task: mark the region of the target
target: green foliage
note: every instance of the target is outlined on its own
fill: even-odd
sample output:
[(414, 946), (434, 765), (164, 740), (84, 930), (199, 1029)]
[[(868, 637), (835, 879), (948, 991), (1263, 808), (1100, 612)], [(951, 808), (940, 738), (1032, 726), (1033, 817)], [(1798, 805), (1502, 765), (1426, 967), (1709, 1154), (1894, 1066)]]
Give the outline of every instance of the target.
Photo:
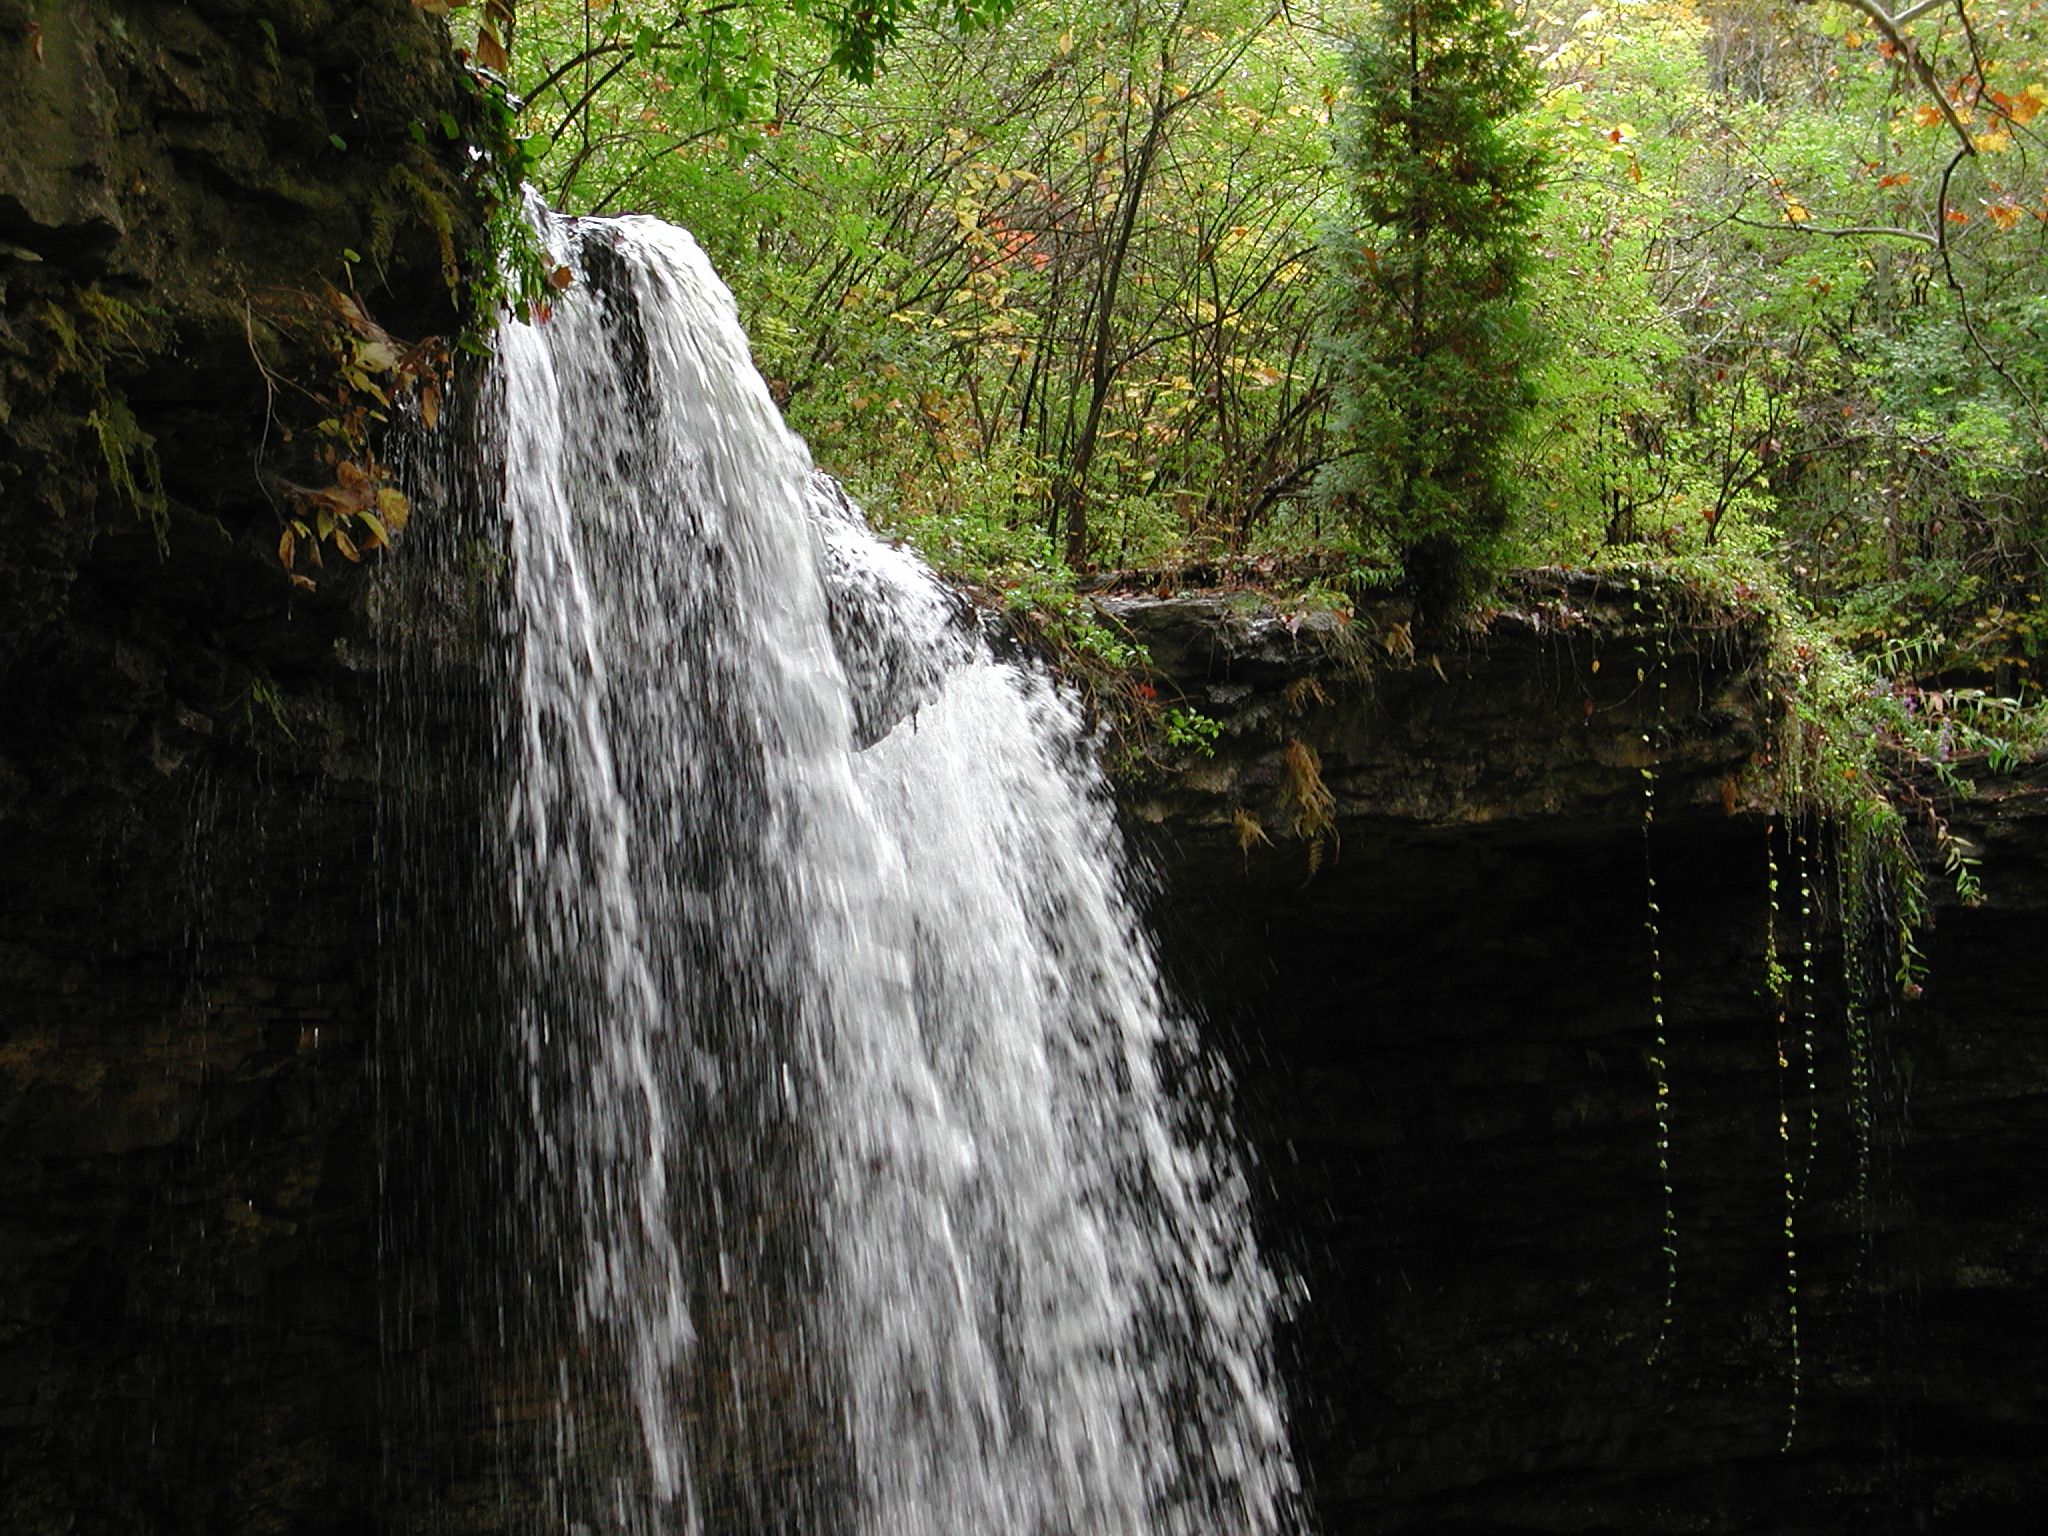
[(473, 70), (465, 76), (470, 86), (470, 122), (466, 128), (444, 115), (438, 129), (445, 137), (467, 141), (474, 156), (469, 180), (484, 210), (483, 244), (463, 266), (469, 280), (467, 333), (461, 340), (465, 349), (476, 355), (488, 352), (487, 338), (505, 313), (529, 314), (547, 302), (554, 271), (526, 209), (526, 188), (548, 146), (546, 139), (522, 134), (518, 105), (502, 80), (489, 73)]
[(1843, 641), (1869, 652), (1902, 638), (1925, 641), (1918, 668), (1930, 684), (1990, 683), (2002, 696), (2038, 696), (2036, 602), (2048, 551), (2048, 453), (2039, 406), (2048, 377), (2037, 335), (2048, 293), (2048, 207), (2026, 162), (2048, 94), (2048, 14), (2035, 7), (1949, 7), (1913, 22), (1911, 40), (1938, 89), (1931, 91), (1900, 50), (1844, 5), (1775, 12), (1755, 4), (1638, 0), (1617, 8), (1534, 18), (1550, 81), (1541, 111), (1559, 155), (1536, 289), (1543, 311), (1572, 327), (1518, 451), (1524, 476), (1543, 489), (1518, 553), (1524, 558), (1593, 558), (1602, 547), (1685, 555), (1739, 546), (1772, 557), (1784, 579)]
[(528, 130), (552, 138), (539, 180), (552, 199), (574, 211), (651, 207), (690, 226), (736, 292), (765, 375), (817, 455), (901, 533), (928, 516), (946, 525), (939, 536), (913, 535), (947, 567), (974, 577), (981, 547), (1024, 544), (1037, 528), (1068, 566), (1158, 564), (1240, 550), (1304, 488), (1321, 452), (1324, 370), (1311, 345), (1314, 245), (1327, 187), (1329, 109), (1338, 84), (1304, 6), (1290, 22), (1273, 0), (1122, 0), (1112, 8), (1039, 0), (968, 39), (948, 22), (908, 15), (872, 84), (850, 89), (813, 27), (784, 13), (747, 12), (766, 72), (742, 101), (696, 90), (682, 55), (652, 41), (641, 58), (606, 56), (602, 15), (587, 32), (582, 7), (559, 7), (553, 32), (528, 19), (521, 41)]
[(52, 347), (52, 376), (73, 386), (83, 399), (81, 424), (99, 453), (100, 465), (119, 499), (149, 523), (160, 556), (168, 552), (169, 510), (152, 435), (142, 428), (126, 399), (109, 376), (110, 367), (139, 359), (166, 340), (160, 318), (91, 285), (72, 291), (66, 305), (46, 304), (37, 318)]
[(1212, 756), (1222, 729), (1221, 722), (1194, 709), (1173, 707), (1164, 711), (1161, 718), (1161, 734), (1167, 748), (1193, 756), (1206, 758)]
[[(1133, 0), (882, 9), (524, 0), (499, 153), (570, 212), (646, 207), (690, 225), (736, 292), (764, 374), (794, 423), (883, 525), (946, 571), (1037, 605), (1074, 655), (1114, 654), (1073, 594), (1079, 569), (1258, 559), (1260, 570), (1341, 572), (1340, 604), (1406, 560), (1450, 589), (1491, 560), (1696, 564), (1727, 587), (1770, 585), (1848, 660), (1869, 659), (1861, 686), (1934, 698), (1961, 728), (2018, 732), (2047, 640), (2048, 469), (2036, 405), (2048, 383), (2048, 272), (2035, 114), (2048, 98), (2048, 25), (2037, 7), (1971, 7), (1973, 44), (1948, 10), (1913, 23), (1941, 101), (1842, 5), (1776, 10), (1756, 0), (1646, 0), (1554, 13), (1460, 0), (1376, 4), (1373, 30), (1345, 61), (1328, 50), (1362, 15), (1353, 1)], [(1330, 435), (1332, 384), (1342, 384), (1341, 437)], [(1949, 113), (1974, 139), (1958, 163)]]
[[(2001, 761), (2048, 744), (2048, 711), (1989, 696), (1979, 689), (1935, 690), (1848, 648), (1766, 556), (1723, 549), (1614, 566), (1643, 595), (1640, 601), (1664, 623), (1706, 631), (1719, 624), (1761, 621), (1769, 638), (1766, 668), (1777, 730), (1763, 761), (1765, 798), (1793, 821), (1831, 824), (1844, 858), (1857, 868), (1878, 871), (1889, 896), (1897, 982), (1914, 986), (1919, 963), (1912, 939), (1929, 912), (1927, 874), (1916, 846), (1932, 846), (1936, 864), (1965, 904), (1979, 899), (1972, 855), (1951, 833), (1935, 794), (1968, 794), (1958, 764), (1985, 755)], [(1888, 659), (1909, 668), (1913, 657), (1894, 651)]]
[(139, 514), (149, 518), (160, 556), (168, 553), (168, 504), (163, 488), (153, 437), (142, 429), (123, 396), (110, 394), (88, 414), (87, 421), (98, 444), (108, 479), (122, 499)]
[(1347, 451), (1325, 476), (1325, 489), (1395, 544), (1423, 605), (1437, 617), (1464, 600), (1474, 575), (1494, 563), (1517, 499), (1508, 449), (1530, 406), (1539, 342), (1526, 292), (1534, 261), (1529, 234), (1538, 212), (1544, 156), (1517, 117), (1536, 101), (1537, 73), (1513, 36), (1499, 0), (1381, 0), (1349, 58), (1354, 101), (1345, 118), (1341, 152), (1354, 200), (1352, 222), (1330, 242), (1334, 275), (1329, 351), (1337, 376), (1338, 431)]

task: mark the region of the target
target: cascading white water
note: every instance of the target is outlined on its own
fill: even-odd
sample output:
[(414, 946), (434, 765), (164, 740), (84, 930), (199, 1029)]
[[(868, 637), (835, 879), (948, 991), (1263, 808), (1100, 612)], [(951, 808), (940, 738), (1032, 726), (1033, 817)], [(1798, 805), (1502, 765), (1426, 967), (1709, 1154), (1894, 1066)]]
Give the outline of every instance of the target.
[[(688, 234), (651, 220), (548, 221), (549, 245), (578, 279), (543, 322), (503, 327), (497, 385), (516, 596), (515, 781), (509, 818), (535, 1197), (561, 1210), (559, 1251), (532, 1255), (535, 1286), (558, 1266), (574, 1335), (559, 1341), (557, 1529), (862, 1531), (877, 1536), (1186, 1536), (1280, 1531), (1297, 1493), (1269, 1358), (1275, 1283), (1250, 1246), (1244, 1182), (1208, 1122), (1216, 1084), (1163, 991), (1126, 893), (1118, 835), (1070, 701), (1038, 671), (994, 658), (961, 605), (912, 559), (872, 538), (781, 422), (751, 361), (731, 300)], [(631, 1419), (630, 1439), (593, 1427)]]

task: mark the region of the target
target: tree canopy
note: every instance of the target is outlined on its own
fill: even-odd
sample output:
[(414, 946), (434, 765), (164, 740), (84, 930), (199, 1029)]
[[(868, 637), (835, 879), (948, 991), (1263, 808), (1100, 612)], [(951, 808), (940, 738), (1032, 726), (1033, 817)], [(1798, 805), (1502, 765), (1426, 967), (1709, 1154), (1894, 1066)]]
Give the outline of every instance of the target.
[[(546, 195), (572, 211), (647, 209), (691, 226), (735, 289), (764, 373), (797, 426), (878, 517), (953, 572), (1034, 595), (1060, 589), (1079, 568), (1233, 562), (1316, 571), (1333, 594), (1392, 579), (1415, 527), (1355, 508), (1427, 500), (1443, 528), (1524, 561), (1752, 561), (1887, 669), (2029, 699), (2048, 633), (2039, 590), (2048, 546), (2048, 351), (2047, 2), (1959, 0), (1892, 13), (1876, 0), (1626, 0), (1587, 9), (1427, 0), (1442, 35), (1524, 83), (1482, 104), (1447, 92), (1442, 120), (1404, 119), (1360, 58), (1381, 0), (1005, 0), (941, 6), (522, 0), (507, 66)], [(1484, 380), (1359, 369), (1361, 253), (1382, 249), (1380, 310), (1417, 276), (1479, 284), (1450, 314), (1515, 365)], [(1491, 187), (1436, 244), (1346, 239), (1403, 220), (1356, 153), (1377, 123), (1432, 166), (1420, 188)], [(1440, 468), (1421, 471), (1418, 401), (1435, 396)], [(1364, 445), (1411, 447), (1369, 475)], [(1521, 291), (1520, 307), (1493, 308), (1486, 283)]]

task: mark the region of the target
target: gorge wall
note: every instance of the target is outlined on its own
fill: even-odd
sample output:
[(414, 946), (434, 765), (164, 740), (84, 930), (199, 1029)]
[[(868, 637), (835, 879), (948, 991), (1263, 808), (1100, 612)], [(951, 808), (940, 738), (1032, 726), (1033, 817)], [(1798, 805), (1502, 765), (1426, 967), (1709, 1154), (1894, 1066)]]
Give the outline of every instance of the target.
[[(465, 594), (345, 568), (300, 591), (277, 565), (277, 478), (299, 475), (284, 381), (318, 376), (322, 339), (283, 320), (346, 277), (392, 332), (418, 337), (456, 324), (442, 262), (472, 238), (458, 152), (428, 126), (470, 110), (439, 33), (407, 0), (0, 2), (0, 75), (17, 120), (0, 139), (0, 1530), (153, 1533), (499, 1529), (535, 1429), (522, 1383), (488, 1371), (496, 1169), (472, 1155), (495, 1110), (452, 1089), (491, 1040), (425, 1034), (423, 994), (476, 979), (423, 972), (429, 937), (475, 923), (488, 894), (467, 888), (492, 743), (472, 685), (491, 641)], [(1876, 1117), (1866, 1168), (1850, 1123), (1834, 932), (1816, 923), (1821, 1137), (1799, 1225), (1799, 1434), (1781, 1451), (1792, 1404), (1779, 1111), (1805, 1116), (1804, 1074), (1787, 1090), (1776, 1010), (1761, 1000), (1771, 817), (1748, 770), (1769, 732), (1756, 628), (1577, 580), (1522, 587), (1468, 642), (1417, 655), (1394, 603), (1343, 622), (1209, 597), (1104, 601), (1152, 652), (1162, 688), (1223, 722), (1218, 750), (1128, 787), (1126, 819), (1153, 866), (1159, 930), (1239, 1077), (1238, 1121), (1257, 1154), (1271, 1242), (1301, 1283), (1289, 1336), (1299, 1436), (1325, 1532), (2010, 1529), (2047, 1494), (2041, 1330), (2048, 1089), (2037, 954), (2048, 887), (2048, 794), (2038, 770), (1953, 809), (1984, 858), (1985, 905), (1939, 913), (1923, 999), (1873, 1013)], [(1646, 915), (1643, 769), (1654, 766), (1678, 1277), (1667, 1334)], [(402, 719), (381, 682), (399, 661), (426, 667)]]
[(361, 1531), (384, 1497), (387, 1453), (379, 1343), (392, 1302), (379, 1286), (380, 1171), (372, 1046), (379, 1022), (378, 832), (391, 769), (378, 744), (368, 579), (344, 568), (303, 592), (278, 567), (280, 480), (312, 477), (305, 390), (329, 381), (326, 284), (349, 286), (398, 334), (449, 333), (457, 321), (443, 256), (475, 241), (457, 147), (413, 128), (471, 110), (438, 28), (405, 0), (255, 5), (245, 0), (3, 0), (0, 10), (0, 577), (0, 1528), (12, 1532)]
[[(1165, 665), (1169, 690), (1224, 723), (1217, 749), (1129, 797), (1133, 828), (1152, 850), (1165, 943), (1236, 1060), (1242, 1128), (1262, 1162), (1274, 1234), (1304, 1291), (1292, 1327), (1300, 1439), (1328, 1531), (1524, 1532), (2017, 1530), (2029, 1527), (2048, 1489), (2040, 1333), (2030, 1322), (2048, 1265), (2037, 1164), (2048, 1115), (2032, 940), (2048, 916), (2048, 772), (1988, 784), (1949, 813), (1986, 862), (1987, 900), (1936, 912), (1919, 999), (1869, 998), (1868, 1093), (1851, 1058), (1836, 886), (1819, 830), (1787, 824), (1758, 799), (1753, 763), (1770, 736), (1760, 628), (1742, 621), (1679, 620), (1638, 593), (1581, 579), (1530, 578), (1467, 648), (1415, 657), (1392, 609), (1348, 623), (1191, 597), (1110, 605)], [(1773, 846), (1779, 870), (1778, 954), (1797, 982), (1811, 936), (1816, 1095), (1806, 1091), (1804, 1003), (1783, 1022), (1764, 985)], [(1677, 1259), (1668, 1319), (1649, 902), (1657, 904)], [(1302, 810), (1290, 746), (1313, 748), (1330, 799), (1319, 864), (1291, 831)], [(1800, 920), (1800, 835), (1808, 838), (1813, 917)], [(1656, 769), (1655, 822), (1646, 841), (1643, 769)], [(1787, 1263), (1786, 1174), (1801, 1191)]]

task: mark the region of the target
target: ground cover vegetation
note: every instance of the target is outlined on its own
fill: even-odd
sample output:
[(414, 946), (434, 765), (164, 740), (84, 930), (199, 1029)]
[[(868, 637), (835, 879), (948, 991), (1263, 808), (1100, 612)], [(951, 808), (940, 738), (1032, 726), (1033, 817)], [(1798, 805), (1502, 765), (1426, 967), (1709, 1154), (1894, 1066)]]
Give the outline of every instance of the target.
[[(1877, 0), (1628, 0), (1590, 7), (1466, 0), (992, 0), (840, 8), (815, 1), (527, 0), (489, 0), (478, 50), (518, 99), (537, 183), (567, 211), (653, 211), (691, 227), (735, 291), (763, 372), (794, 423), (881, 523), (949, 572), (1057, 614), (1088, 571), (1248, 573), (1334, 603), (1403, 575), (1455, 608), (1508, 562), (1658, 569), (1723, 603), (1767, 603), (1780, 618), (1782, 670), (1816, 802), (1879, 775), (1874, 752), (1937, 764), (1963, 750), (2034, 741), (2048, 637), (2041, 578), (2048, 551), (2048, 2), (1948, 0), (1891, 13)], [(1076, 631), (1114, 662), (1114, 641)]]

